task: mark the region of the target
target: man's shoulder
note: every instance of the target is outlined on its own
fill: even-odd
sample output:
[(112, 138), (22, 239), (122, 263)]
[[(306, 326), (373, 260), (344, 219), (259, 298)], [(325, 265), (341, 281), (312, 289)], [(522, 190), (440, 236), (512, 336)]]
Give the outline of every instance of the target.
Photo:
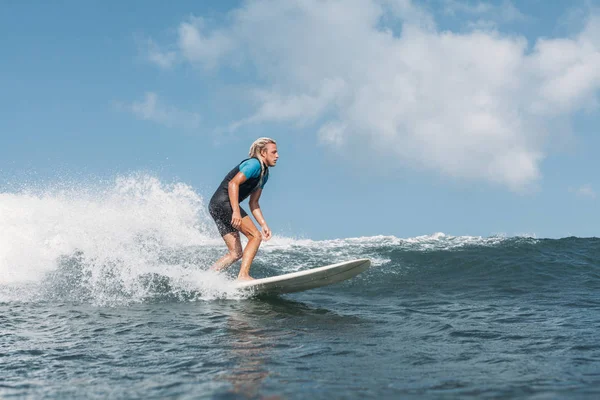
[(247, 178), (252, 177), (256, 177), (260, 175), (260, 171), (261, 169), (259, 160), (255, 158), (251, 158), (240, 163), (239, 170), (243, 172), (246, 176)]
[(240, 164), (243, 164), (255, 166), (260, 166), (260, 163), (258, 159), (256, 158), (250, 158), (245, 160)]
[(244, 167), (245, 168), (247, 167), (255, 169), (257, 168), (260, 169), (260, 163), (258, 159), (254, 158), (249, 158), (251, 159), (244, 160), (244, 161), (240, 163), (240, 168)]

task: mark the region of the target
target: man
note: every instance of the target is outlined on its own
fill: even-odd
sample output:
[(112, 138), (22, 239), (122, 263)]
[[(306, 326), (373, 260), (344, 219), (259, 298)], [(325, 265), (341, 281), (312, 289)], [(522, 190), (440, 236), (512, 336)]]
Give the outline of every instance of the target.
[[(272, 234), (262, 214), (259, 204), (262, 191), (269, 178), (269, 167), (274, 167), (278, 159), (277, 144), (272, 138), (259, 138), (251, 145), (249, 153), (250, 158), (243, 161), (227, 174), (212, 197), (209, 204), (209, 211), (216, 223), (218, 229), (230, 252), (218, 260), (210, 269), (217, 271), (221, 271), (240, 259), (243, 259), (237, 280), (254, 280), (249, 274), (251, 264), (263, 239), (269, 240)], [(244, 200), (250, 195), (249, 205), (252, 213), (262, 230), (260, 233), (248, 215), (240, 206), (240, 203)], [(242, 251), (239, 232), (243, 233), (248, 239), (247, 247)]]

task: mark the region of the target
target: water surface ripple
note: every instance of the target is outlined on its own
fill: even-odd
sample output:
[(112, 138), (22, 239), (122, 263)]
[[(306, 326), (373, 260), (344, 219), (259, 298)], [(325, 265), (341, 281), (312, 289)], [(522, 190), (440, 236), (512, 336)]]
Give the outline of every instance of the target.
[[(352, 280), (334, 286), (281, 297), (245, 298), (230, 291), (228, 277), (206, 282), (193, 261), (219, 253), (218, 245), (184, 247), (159, 255), (171, 272), (163, 275), (155, 268), (120, 274), (127, 264), (91, 264), (82, 253), (69, 255), (37, 282), (1, 284), (0, 294), (0, 397), (53, 399), (80, 398), (334, 399), (393, 398), (521, 398), (525, 399), (598, 398), (600, 394), (600, 243), (599, 239), (460, 238), (437, 235), (411, 239), (387, 237), (361, 238), (321, 242), (284, 240), (262, 250), (252, 270), (257, 277), (304, 269), (344, 259), (368, 257), (374, 260), (374, 267)], [(103, 267), (103, 279), (95, 279)]]

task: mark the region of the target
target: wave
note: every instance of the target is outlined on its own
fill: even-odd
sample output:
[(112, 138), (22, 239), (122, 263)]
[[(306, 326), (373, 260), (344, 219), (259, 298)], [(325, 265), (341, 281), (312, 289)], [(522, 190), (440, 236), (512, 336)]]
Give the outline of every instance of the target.
[(195, 280), (199, 289), (214, 289), (218, 278), (198, 275), (198, 267), (208, 266), (213, 255), (208, 252), (196, 252), (185, 260), (173, 256), (188, 248), (215, 245), (219, 240), (207, 216), (203, 199), (188, 186), (180, 183), (166, 185), (149, 175), (132, 175), (127, 177), (120, 177), (110, 184), (65, 187), (64, 184), (42, 189), (30, 188), (16, 193), (0, 193), (0, 277), (1, 297), (23, 299), (46, 297), (61, 285), (66, 289), (78, 286), (82, 301), (87, 301), (91, 297), (95, 303), (109, 303), (125, 299), (136, 301), (146, 297), (148, 290), (147, 277), (153, 274), (167, 276), (182, 289), (188, 289)]
[[(165, 184), (150, 175), (134, 174), (104, 184), (82, 185), (62, 185), (0, 194), (0, 302), (21, 301), (71, 301), (102, 305), (155, 301), (186, 301), (241, 297), (233, 289), (231, 274), (217, 275), (206, 270), (226, 249), (206, 211), (204, 199), (189, 186), (181, 183)], [(258, 277), (286, 273), (355, 258), (369, 257), (375, 266), (356, 282), (381, 292), (399, 285), (439, 282), (457, 279), (464, 285), (479, 283), (493, 275), (498, 281), (515, 276), (521, 277), (535, 265), (544, 265), (546, 275), (555, 263), (558, 273), (565, 264), (572, 270), (580, 265), (598, 265), (598, 240), (569, 238), (557, 240), (502, 236), (484, 237), (456, 236), (435, 234), (404, 239), (391, 236), (375, 236), (318, 241), (277, 236), (262, 245), (251, 271)]]

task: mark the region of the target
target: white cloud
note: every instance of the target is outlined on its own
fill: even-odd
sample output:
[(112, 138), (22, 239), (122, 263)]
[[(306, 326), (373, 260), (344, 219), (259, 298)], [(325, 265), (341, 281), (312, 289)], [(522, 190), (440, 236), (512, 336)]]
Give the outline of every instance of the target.
[(523, 21), (528, 18), (509, 0), (505, 0), (500, 4), (495, 4), (491, 2), (479, 1), (453, 0), (443, 0), (443, 10), (446, 14), (456, 16), (461, 15), (468, 15), (489, 18), (487, 19), (503, 22), (508, 22)]
[(198, 113), (180, 110), (174, 107), (165, 105), (160, 101), (157, 94), (153, 92), (147, 92), (142, 101), (136, 101), (130, 104), (118, 104), (119, 109), (128, 111), (132, 113), (140, 119), (155, 122), (170, 128), (195, 129), (199, 127), (201, 118)]
[(177, 60), (177, 52), (172, 50), (173, 51), (165, 51), (161, 50), (157, 44), (153, 40), (149, 39), (145, 42), (146, 48), (147, 56), (150, 61), (155, 64), (164, 69), (168, 69), (174, 66)]
[(213, 68), (221, 61), (221, 57), (231, 51), (234, 45), (231, 38), (228, 34), (217, 31), (210, 32), (205, 34), (204, 21), (202, 18), (194, 17), (188, 21), (181, 24), (178, 31), (178, 46), (183, 56), (190, 62), (200, 62), (207, 68)]
[(339, 79), (326, 79), (322, 82), (321, 87), (315, 88), (308, 93), (296, 95), (283, 95), (276, 91), (257, 90), (254, 95), (257, 100), (259, 107), (255, 114), (245, 119), (236, 122), (230, 126), (230, 130), (235, 130), (244, 125), (270, 121), (282, 121), (295, 120), (302, 124), (313, 122), (335, 99), (339, 94), (345, 90), (345, 83)]
[[(182, 23), (179, 29), (179, 54), (190, 63), (206, 68), (222, 66), (247, 68), (257, 72), (254, 91), (256, 106), (254, 113), (232, 124), (231, 128), (273, 121), (301, 124), (314, 123), (321, 142), (333, 148), (354, 151), (374, 150), (373, 157), (391, 160), (396, 164), (430, 169), (455, 178), (491, 181), (518, 190), (530, 187), (541, 177), (540, 163), (544, 159), (549, 136), (564, 134), (555, 127), (563, 126), (573, 112), (594, 104), (600, 87), (600, 18), (591, 16), (581, 33), (574, 37), (538, 40), (531, 48), (525, 38), (492, 31), (454, 33), (437, 29), (432, 16), (407, 0), (298, 0), (292, 1), (254, 0), (230, 13), (229, 24), (209, 31), (199, 18)], [(490, 12), (485, 3), (474, 3), (473, 13)], [(505, 2), (502, 7), (509, 8), (513, 3)], [(457, 7), (459, 2), (447, 2)]]
[(454, 0), (443, 0), (443, 9), (445, 13), (451, 15), (455, 15), (459, 13), (476, 14), (480, 14), (489, 13), (494, 6), (492, 3), (485, 3), (480, 1), (475, 3), (470, 2)]
[(337, 146), (341, 146), (344, 142), (344, 133), (347, 129), (347, 126), (342, 123), (338, 122), (328, 122), (319, 129), (318, 135), (321, 142), (325, 144), (329, 144)]
[(595, 191), (590, 184), (586, 184), (574, 190), (570, 189), (571, 192), (575, 192), (578, 196), (583, 197), (595, 199), (596, 197), (596, 193)]
[(590, 104), (596, 105), (598, 88), (600, 88), (600, 16), (594, 16), (589, 19), (581, 33), (576, 38), (550, 39), (540, 39), (536, 44), (534, 53), (529, 58), (530, 68), (539, 84), (538, 88), (539, 101), (535, 101), (535, 110), (552, 114), (558, 111), (565, 112), (572, 112), (578, 109), (588, 108)]

